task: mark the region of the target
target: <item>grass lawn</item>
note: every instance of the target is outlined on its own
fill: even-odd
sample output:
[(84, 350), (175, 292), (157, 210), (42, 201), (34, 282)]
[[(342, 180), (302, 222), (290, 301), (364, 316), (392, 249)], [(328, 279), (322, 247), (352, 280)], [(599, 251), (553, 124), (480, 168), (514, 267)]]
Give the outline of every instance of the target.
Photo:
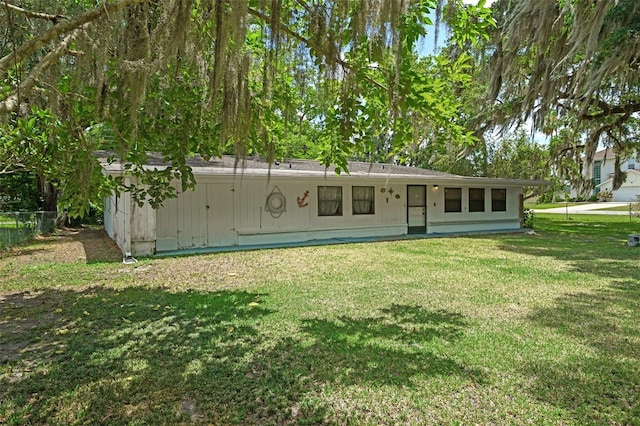
[[(611, 211), (620, 211), (629, 212), (630, 208), (629, 204), (626, 205), (609, 207), (605, 207), (597, 209), (598, 210)], [(631, 205), (631, 209), (632, 213), (638, 213), (639, 210), (640, 212), (640, 203), (639, 203), (633, 202), (635, 203), (630, 203)]]
[(0, 255), (0, 423), (13, 424), (431, 424), (589, 424), (640, 425), (640, 247), (626, 247), (627, 234), (640, 231), (640, 224), (626, 217), (573, 215), (569, 222), (561, 215), (537, 214), (535, 235), (513, 234), (269, 250), (143, 260), (134, 265), (123, 265), (117, 255), (96, 255), (95, 237), (90, 241), (73, 235), (43, 238)]
[(573, 206), (582, 204), (586, 204), (583, 202), (567, 202), (569, 203), (561, 202), (554, 203), (541, 203), (537, 204), (525, 203), (524, 207), (527, 208), (537, 210), (543, 210), (547, 209), (563, 207), (567, 206)]

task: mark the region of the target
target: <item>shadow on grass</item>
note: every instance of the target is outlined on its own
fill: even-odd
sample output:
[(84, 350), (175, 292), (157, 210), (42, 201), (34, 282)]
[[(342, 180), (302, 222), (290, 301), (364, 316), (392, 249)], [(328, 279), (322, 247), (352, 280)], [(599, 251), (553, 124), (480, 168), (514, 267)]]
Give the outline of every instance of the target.
[(85, 254), (87, 263), (103, 263), (118, 262), (122, 261), (122, 252), (114, 241), (110, 239), (105, 230), (100, 228), (80, 228), (75, 232), (71, 232), (69, 235), (72, 240), (81, 243)]
[(529, 236), (525, 235), (500, 237), (502, 250), (534, 256), (547, 257), (568, 262), (572, 265), (575, 272), (592, 274), (613, 279), (628, 279), (640, 282), (640, 268), (634, 266), (640, 257), (640, 247), (630, 247), (626, 245), (627, 235), (637, 231), (640, 227), (637, 222), (630, 223), (622, 218), (609, 218), (605, 220), (596, 216), (587, 217), (583, 216), (573, 221), (543, 218), (536, 219), (536, 236)]
[(106, 424), (204, 422), (218, 424), (265, 424), (312, 423), (332, 421), (325, 403), (312, 399), (326, 383), (371, 384), (412, 386), (412, 379), (419, 376), (459, 375), (481, 382), (482, 374), (430, 350), (425, 344), (435, 339), (455, 340), (464, 330), (467, 322), (458, 314), (443, 311), (431, 312), (418, 307), (394, 305), (374, 317), (357, 319), (344, 317), (336, 321), (318, 319), (303, 321), (300, 333), (283, 336), (261, 325), (274, 311), (263, 307), (267, 295), (236, 291), (170, 293), (162, 290), (136, 287), (120, 290), (90, 288), (81, 292), (48, 290), (36, 293), (18, 293), (4, 296), (0, 301), (0, 349), (0, 419), (8, 423)]
[(463, 376), (475, 382), (484, 382), (483, 373), (467, 367), (450, 358), (434, 352), (429, 343), (435, 339), (453, 341), (460, 337), (467, 324), (462, 315), (445, 311), (429, 311), (417, 306), (394, 305), (381, 311), (382, 315), (374, 317), (358, 318), (341, 317), (336, 321), (317, 319), (303, 321), (302, 329), (315, 343), (307, 348), (307, 352), (317, 361), (311, 369), (313, 375), (323, 381), (335, 381), (349, 385), (373, 382), (383, 385), (412, 386), (412, 379), (434, 376), (456, 375)]
[(380, 316), (360, 318), (341, 317), (337, 320), (313, 319), (303, 321), (301, 330), (308, 338), (303, 341), (287, 339), (277, 346), (273, 352), (280, 360), (279, 364), (323, 383), (330, 382), (348, 385), (361, 385), (365, 383), (384, 385), (412, 386), (412, 378), (445, 375), (460, 375), (479, 382), (484, 380), (481, 372), (469, 369), (453, 360), (435, 353), (429, 347), (428, 343), (435, 339), (454, 340), (460, 336), (466, 326), (466, 322), (461, 315), (444, 311), (432, 312), (418, 307), (394, 305), (390, 308), (383, 309)]
[[(48, 246), (51, 246), (58, 241), (48, 236), (38, 236), (30, 235), (29, 237), (23, 239), (19, 242), (15, 242), (11, 244), (7, 244), (3, 239), (7, 236), (0, 236), (0, 259), (16, 256), (28, 256), (49, 251)], [(16, 232), (21, 230), (11, 230)]]
[(527, 373), (535, 378), (531, 392), (538, 399), (570, 411), (584, 423), (609, 424), (615, 419), (623, 424), (637, 424), (640, 417), (640, 377), (638, 373), (640, 366), (640, 334), (638, 328), (638, 314), (640, 310), (640, 283), (635, 280), (614, 283), (608, 288), (588, 293), (582, 292), (564, 295), (556, 300), (555, 306), (537, 311), (529, 318), (533, 322), (552, 329), (589, 348), (580, 353), (558, 360), (541, 360), (527, 367)]
[(4, 250), (0, 250), (0, 260), (7, 258), (22, 256), (32, 256), (41, 253), (45, 253), (49, 251), (47, 249), (40, 246), (38, 248), (34, 247), (33, 242), (30, 242), (28, 248), (19, 246)]
[(110, 239), (104, 230), (100, 228), (95, 228), (87, 227), (85, 228), (67, 228), (59, 229), (53, 234), (39, 235), (18, 245), (11, 247), (7, 250), (0, 251), (0, 259), (14, 257), (27, 257), (37, 254), (50, 255), (54, 260), (61, 261), (77, 261), (77, 258), (70, 259), (64, 252), (64, 246), (60, 243), (77, 243), (81, 245), (86, 263), (99, 263), (122, 262), (122, 253), (114, 241)]
[[(256, 331), (254, 323), (272, 311), (260, 307), (261, 294), (228, 291), (208, 293), (191, 292), (179, 294), (141, 288), (130, 288), (120, 291), (92, 288), (82, 292), (66, 292), (46, 291), (36, 294), (22, 293), (5, 296), (2, 302), (1, 335), (2, 359), (9, 360), (2, 368), (0, 378), (0, 414), (7, 422), (121, 424), (133, 421), (152, 424), (204, 418), (205, 414), (198, 409), (199, 398), (213, 398), (222, 404), (211, 420), (216, 422), (245, 417), (242, 404), (234, 405), (244, 383), (242, 367), (243, 361), (263, 339)], [(216, 371), (215, 378), (206, 389), (195, 389), (190, 385), (192, 377), (201, 375), (206, 371)]]

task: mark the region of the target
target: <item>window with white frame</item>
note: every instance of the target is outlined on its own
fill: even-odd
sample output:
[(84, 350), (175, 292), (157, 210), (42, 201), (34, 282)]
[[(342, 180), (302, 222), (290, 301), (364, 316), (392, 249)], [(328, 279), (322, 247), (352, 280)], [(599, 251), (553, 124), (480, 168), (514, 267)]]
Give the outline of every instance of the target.
[(506, 189), (491, 189), (492, 203), (492, 211), (495, 212), (502, 211), (506, 211)]
[(628, 170), (634, 170), (636, 167), (635, 157), (634, 159), (633, 157), (629, 159), (627, 163), (628, 165)]
[(484, 188), (469, 188), (469, 212), (485, 212), (485, 192)]
[(338, 186), (318, 186), (318, 216), (342, 216), (342, 187)]
[(462, 188), (445, 188), (445, 212), (462, 212)]
[(373, 186), (352, 186), (352, 209), (353, 215), (358, 215), (375, 214), (375, 194)]

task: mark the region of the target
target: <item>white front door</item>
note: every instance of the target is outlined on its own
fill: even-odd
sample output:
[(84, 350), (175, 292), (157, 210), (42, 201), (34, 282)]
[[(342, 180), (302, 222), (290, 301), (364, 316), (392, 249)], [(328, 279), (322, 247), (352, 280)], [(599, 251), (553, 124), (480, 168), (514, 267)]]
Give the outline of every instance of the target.
[(408, 232), (409, 234), (426, 233), (426, 185), (407, 185), (407, 210)]

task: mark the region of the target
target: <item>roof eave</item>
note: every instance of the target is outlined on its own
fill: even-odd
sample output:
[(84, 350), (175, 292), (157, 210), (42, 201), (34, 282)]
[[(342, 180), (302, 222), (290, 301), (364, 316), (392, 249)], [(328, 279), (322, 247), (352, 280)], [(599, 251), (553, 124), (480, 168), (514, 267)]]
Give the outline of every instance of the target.
[[(268, 169), (243, 169), (192, 167), (193, 174), (197, 176), (224, 177), (296, 177), (323, 178), (328, 179), (351, 178), (364, 178), (373, 179), (426, 181), (432, 184), (451, 184), (472, 185), (484, 184), (508, 186), (550, 186), (550, 182), (538, 180), (528, 180), (461, 176), (453, 175), (437, 175), (357, 172), (339, 175), (330, 171), (323, 171)], [(118, 163), (102, 166), (107, 173), (114, 175), (123, 175), (128, 171)], [(164, 167), (152, 166), (144, 166), (145, 170), (162, 170)]]

